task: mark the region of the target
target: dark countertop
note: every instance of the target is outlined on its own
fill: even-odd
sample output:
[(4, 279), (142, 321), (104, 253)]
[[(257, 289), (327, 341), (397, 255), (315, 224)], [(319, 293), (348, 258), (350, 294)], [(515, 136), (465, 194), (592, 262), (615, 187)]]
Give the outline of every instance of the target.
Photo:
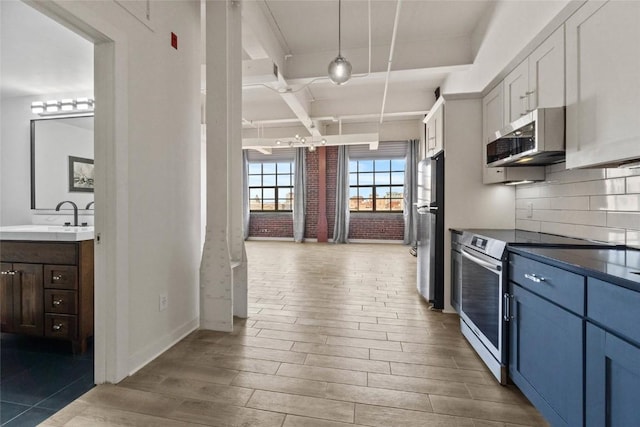
[(579, 274), (592, 277), (640, 292), (640, 274), (634, 274), (634, 272), (640, 273), (640, 250), (622, 247), (608, 248), (574, 248), (544, 247), (508, 246), (509, 252), (520, 254)]
[(514, 229), (450, 229), (450, 231), (460, 234), (467, 232), (497, 240), (507, 243), (510, 247), (524, 245), (552, 247), (553, 246), (565, 246), (569, 245), (576, 246), (594, 246), (592, 247), (605, 246), (612, 247), (616, 245), (609, 245), (605, 243), (576, 238), (567, 237), (558, 235), (536, 232)]

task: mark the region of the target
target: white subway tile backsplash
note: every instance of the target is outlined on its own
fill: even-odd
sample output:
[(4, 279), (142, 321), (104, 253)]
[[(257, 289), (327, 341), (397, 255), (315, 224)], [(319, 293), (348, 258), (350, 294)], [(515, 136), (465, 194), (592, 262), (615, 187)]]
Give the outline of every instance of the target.
[[(640, 247), (640, 169), (601, 169), (567, 170), (564, 163), (546, 167), (546, 181), (520, 186), (516, 190), (516, 227), (523, 230), (536, 231), (628, 245), (634, 247)], [(529, 205), (532, 205), (532, 214), (529, 218)]]
[(640, 195), (611, 195), (607, 196), (592, 196), (590, 199), (590, 208), (593, 210), (622, 211), (640, 211)]
[(640, 176), (632, 176), (634, 177), (630, 177), (626, 178), (626, 193), (629, 194), (636, 193), (640, 193)]
[(629, 229), (636, 230), (640, 230), (640, 212), (607, 212), (607, 226), (612, 227)]

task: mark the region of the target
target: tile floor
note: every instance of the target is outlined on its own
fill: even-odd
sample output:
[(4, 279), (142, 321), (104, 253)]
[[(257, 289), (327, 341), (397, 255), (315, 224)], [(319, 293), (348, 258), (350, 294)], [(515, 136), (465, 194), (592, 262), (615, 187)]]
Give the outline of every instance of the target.
[(360, 244), (340, 245), (306, 243), (247, 242), (249, 263), (249, 319), (236, 321), (233, 334), (197, 330), (137, 373), (118, 384), (98, 386), (44, 422), (42, 426), (182, 426), (193, 425), (226, 426), (342, 427), (353, 426), (541, 426), (547, 424), (515, 387), (499, 386), (461, 335), (457, 315), (431, 312), (415, 291), (416, 260), (405, 246)]
[(0, 341), (0, 422), (1, 426), (22, 427), (31, 427), (41, 422), (80, 396), (93, 387), (93, 353), (91, 349), (82, 355), (72, 355), (70, 342), (66, 342), (2, 333)]

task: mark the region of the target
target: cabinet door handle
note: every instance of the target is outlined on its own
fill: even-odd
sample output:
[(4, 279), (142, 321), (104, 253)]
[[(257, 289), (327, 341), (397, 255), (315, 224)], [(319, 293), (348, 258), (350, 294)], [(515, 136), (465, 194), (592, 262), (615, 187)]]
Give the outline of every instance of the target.
[(8, 275), (13, 276), (18, 272), (14, 270), (7, 270), (9, 271), (4, 271), (0, 272), (1, 275)]
[(62, 323), (52, 324), (52, 330), (55, 331), (59, 331), (63, 328), (63, 324)]
[(529, 96), (535, 93), (535, 90), (531, 90), (533, 91), (528, 91), (524, 93), (526, 94), (524, 95)]
[(506, 322), (510, 321), (511, 317), (510, 298), (510, 297), (509, 293), (504, 293), (503, 296), (503, 320)]
[(55, 299), (51, 301), (53, 306), (58, 306), (62, 304), (63, 302), (64, 301), (59, 299)]
[(528, 96), (529, 95), (524, 94), (526, 95), (521, 95), (519, 98), (522, 100), (526, 99)]
[(52, 280), (57, 281), (62, 280), (63, 276), (59, 274), (58, 275), (54, 275), (52, 276)]
[(524, 277), (536, 283), (540, 283), (545, 281), (546, 280), (544, 277), (538, 276), (537, 275), (533, 273), (531, 274), (526, 273), (525, 272)]

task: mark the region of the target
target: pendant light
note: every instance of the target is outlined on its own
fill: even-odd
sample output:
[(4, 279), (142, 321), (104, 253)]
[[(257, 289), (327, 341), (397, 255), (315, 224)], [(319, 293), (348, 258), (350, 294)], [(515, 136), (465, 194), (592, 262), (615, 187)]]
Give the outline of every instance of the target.
[(338, 56), (328, 65), (328, 74), (329, 78), (334, 84), (341, 85), (346, 83), (351, 77), (352, 67), (349, 61), (341, 55), (341, 0), (339, 0), (339, 13), (338, 44), (339, 49)]

